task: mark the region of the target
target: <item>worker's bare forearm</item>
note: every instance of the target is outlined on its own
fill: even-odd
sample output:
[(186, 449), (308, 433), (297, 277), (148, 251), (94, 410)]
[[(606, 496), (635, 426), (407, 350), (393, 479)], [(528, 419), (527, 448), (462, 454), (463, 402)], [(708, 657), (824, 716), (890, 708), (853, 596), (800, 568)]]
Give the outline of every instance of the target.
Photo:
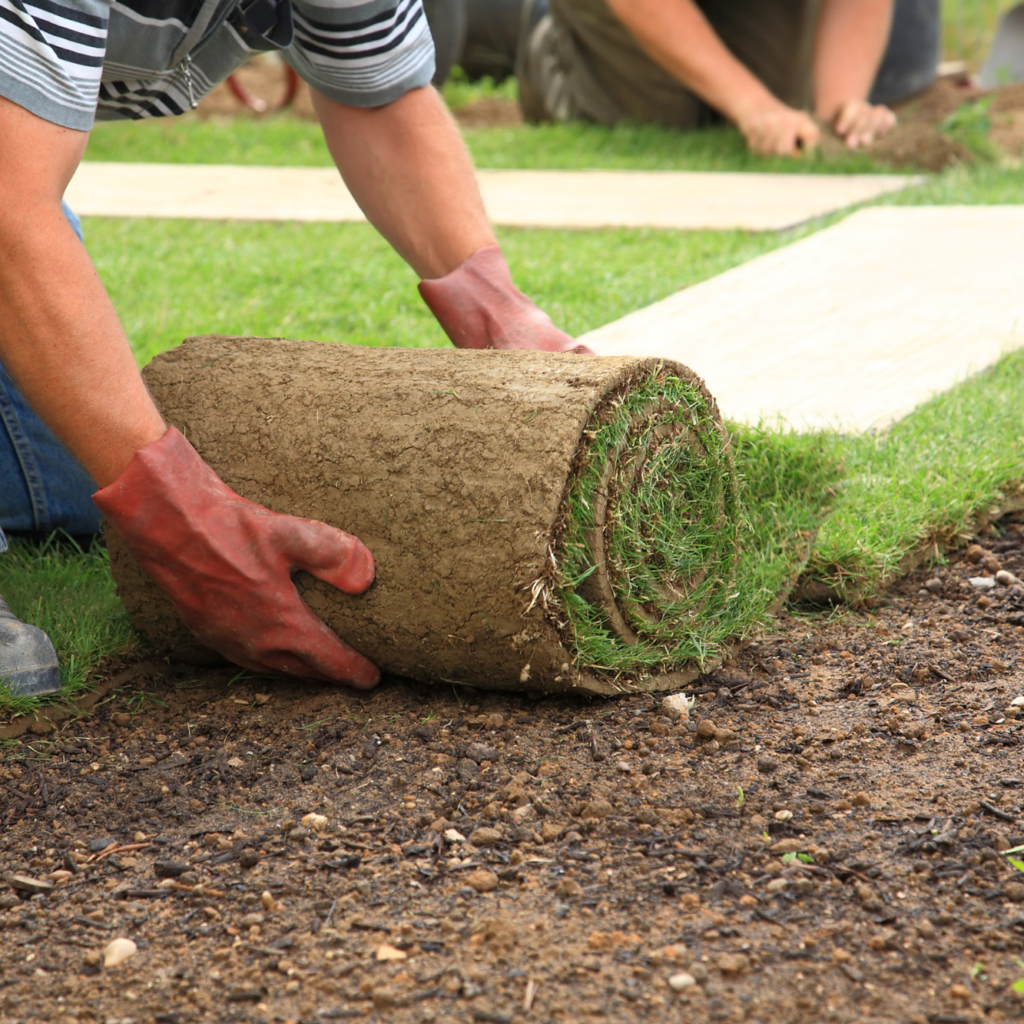
[(771, 95), (763, 85), (726, 47), (696, 4), (690, 0), (608, 0), (610, 8), (650, 57), (680, 83), (734, 123), (741, 122), (747, 109), (767, 101)]
[(124, 333), (87, 254), (61, 212), (61, 196), (83, 152), (87, 135), (49, 124), (8, 101), (0, 100), (0, 249), (0, 358), (30, 404), (76, 455), (101, 487), (118, 477), (137, 449), (161, 436), (165, 428), (141, 380)]
[(347, 107), (314, 92), (314, 103), (329, 149), (350, 191), (369, 219), (422, 278), (439, 278), (457, 267), (472, 253), (495, 240), (485, 212), (472, 166), (457, 128), (435, 90), (431, 87), (413, 90), (387, 106), (366, 109)]
[(823, 0), (816, 33), (814, 63), (815, 85), (815, 111), (823, 120), (833, 121), (844, 102), (867, 99), (885, 51), (891, 24), (893, 0)]

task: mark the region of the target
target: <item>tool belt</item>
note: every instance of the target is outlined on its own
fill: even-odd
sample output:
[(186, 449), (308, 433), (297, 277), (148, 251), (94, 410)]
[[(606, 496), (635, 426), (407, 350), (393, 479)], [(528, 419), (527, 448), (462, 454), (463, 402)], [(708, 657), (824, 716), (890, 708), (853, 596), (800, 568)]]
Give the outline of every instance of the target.
[(238, 33), (246, 46), (255, 51), (265, 51), (288, 48), (293, 43), (294, 29), (290, 0), (243, 0), (229, 15), (228, 21)]

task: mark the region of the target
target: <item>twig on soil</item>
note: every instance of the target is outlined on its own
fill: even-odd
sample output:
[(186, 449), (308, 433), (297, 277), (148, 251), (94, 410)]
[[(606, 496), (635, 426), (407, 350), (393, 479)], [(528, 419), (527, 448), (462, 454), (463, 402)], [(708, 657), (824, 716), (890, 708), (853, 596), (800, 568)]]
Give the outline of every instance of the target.
[(193, 886), (177, 882), (167, 882), (163, 888), (167, 890), (171, 890), (189, 893), (199, 896), (207, 896), (215, 898), (223, 898), (227, 895), (225, 891), (212, 888), (201, 885), (197, 885)]
[(73, 916), (72, 922), (88, 927), (106, 931), (114, 930), (114, 925), (107, 922), (96, 921), (80, 916)]
[(522, 1004), (523, 1013), (529, 1013), (532, 1007), (533, 1002), (538, 988), (538, 984), (535, 979), (530, 978), (527, 984)]
[(148, 842), (120, 845), (116, 842), (91, 857), (87, 863), (98, 862), (116, 853), (119, 854), (137, 850), (150, 848), (153, 844)]
[(337, 907), (338, 901), (336, 898), (332, 903), (332, 904), (324, 920), (324, 927), (329, 927)]
[(784, 927), (788, 927), (788, 923), (779, 918), (778, 916), (770, 911), (755, 906), (752, 909), (753, 916), (771, 923)]
[(982, 809), (1001, 820), (1011, 823), (1017, 822), (1015, 816), (998, 808), (989, 802), (983, 800), (980, 804)]

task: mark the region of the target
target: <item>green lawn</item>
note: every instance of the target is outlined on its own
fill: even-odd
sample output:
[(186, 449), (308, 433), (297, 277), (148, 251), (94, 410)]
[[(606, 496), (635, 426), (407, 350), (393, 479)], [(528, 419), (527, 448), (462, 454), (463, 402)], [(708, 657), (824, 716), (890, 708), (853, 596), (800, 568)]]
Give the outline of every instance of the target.
[[(623, 125), (613, 129), (584, 124), (527, 126), (476, 130), (464, 133), (468, 147), (478, 167), (501, 169), (517, 168), (578, 169), (582, 168), (755, 171), (839, 173), (885, 171), (863, 154), (853, 153), (829, 160), (815, 154), (802, 159), (756, 157), (748, 153), (739, 134), (731, 127), (715, 127), (687, 133), (651, 126)], [(95, 125), (85, 159), (101, 161), (238, 164), (286, 166), (331, 166), (331, 161), (317, 124), (284, 114), (260, 119), (242, 118), (232, 121), (203, 120), (192, 113), (181, 118), (132, 122), (108, 122)]]
[[(120, 315), (141, 364), (191, 334), (210, 333), (282, 336), (370, 345), (420, 347), (448, 344), (417, 292), (415, 275), (370, 226), (363, 224), (317, 224), (85, 218), (84, 225), (88, 249)], [(545, 307), (560, 326), (574, 334), (582, 333), (778, 246), (812, 229), (784, 233), (676, 232), (647, 230), (559, 231), (500, 230), (499, 237), (519, 285)]]
[[(962, 530), (974, 512), (998, 500), (1001, 488), (1024, 477), (1024, 447), (1019, 428), (1019, 396), (1024, 390), (1024, 357), (1015, 356), (917, 411), (893, 430), (877, 437), (798, 436), (746, 429), (735, 432), (738, 462), (745, 479), (749, 534), (744, 551), (751, 627), (762, 621), (773, 596), (800, 568), (809, 534), (820, 532), (807, 572), (831, 586), (863, 594), (893, 574), (903, 556), (931, 537), (945, 539)], [(376, 345), (431, 346), (447, 343), (416, 294), (414, 275), (366, 224), (235, 223), (86, 218), (86, 242), (142, 363), (191, 334), (217, 333), (285, 336)], [(831, 223), (834, 216), (785, 233), (502, 230), (499, 235), (518, 282), (565, 328), (576, 335)], [(115, 598), (102, 552), (83, 556), (62, 548), (21, 546), (0, 559), (0, 590), (18, 613), (47, 627), (59, 649), (70, 694), (82, 688), (103, 658), (132, 642), (129, 626)], [(758, 161), (744, 155), (735, 134), (723, 128), (683, 137), (654, 129), (544, 128), (473, 133), (468, 142), (480, 166), (562, 166), (870, 170), (859, 156), (843, 169), (820, 161)], [(185, 118), (175, 122), (98, 125), (89, 147), (89, 159), (316, 164), (327, 160), (316, 126), (284, 118), (222, 125)], [(1020, 170), (985, 165), (949, 171), (882, 203), (1019, 203)]]

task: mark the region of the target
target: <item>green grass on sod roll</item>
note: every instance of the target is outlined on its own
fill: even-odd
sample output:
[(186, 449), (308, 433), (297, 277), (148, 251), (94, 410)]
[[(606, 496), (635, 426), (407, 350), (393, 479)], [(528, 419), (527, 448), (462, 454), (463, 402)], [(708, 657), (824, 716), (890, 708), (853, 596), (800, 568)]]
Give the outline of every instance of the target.
[[(743, 520), (735, 474), (725, 435), (713, 420), (706, 400), (691, 382), (659, 372), (618, 399), (598, 417), (567, 496), (555, 581), (557, 598), (568, 621), (570, 638), (580, 667), (616, 674), (678, 667), (695, 659), (701, 661), (744, 627), (744, 607), (732, 585), (736, 568), (737, 542)], [(640, 639), (629, 643), (611, 629), (605, 613), (582, 590), (595, 568), (588, 534), (595, 529), (595, 508), (606, 493), (611, 521), (604, 531), (610, 580), (627, 625)], [(652, 417), (647, 412), (652, 406), (663, 410)]]

